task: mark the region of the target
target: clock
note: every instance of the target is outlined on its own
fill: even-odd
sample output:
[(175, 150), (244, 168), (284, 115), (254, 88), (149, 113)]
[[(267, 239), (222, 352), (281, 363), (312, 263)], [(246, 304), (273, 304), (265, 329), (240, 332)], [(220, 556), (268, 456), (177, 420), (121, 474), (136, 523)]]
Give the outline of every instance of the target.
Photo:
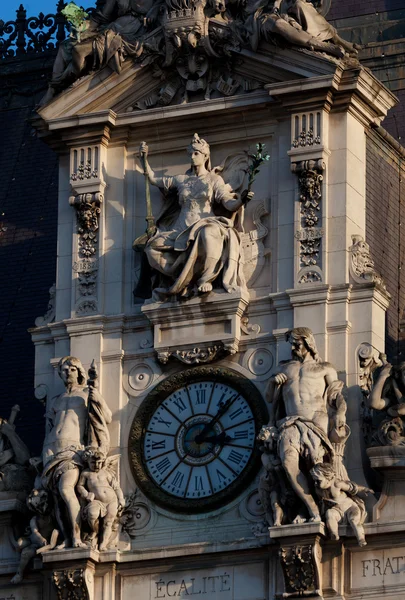
[(261, 463), (256, 437), (268, 418), (266, 406), (260, 393), (252, 382), (231, 369), (218, 367), (195, 367), (170, 376), (151, 391), (138, 410), (132, 425), (129, 440), (129, 460), (134, 477), (144, 493), (158, 504), (179, 512), (197, 513), (216, 509), (236, 498), (251, 482), (259, 470)]

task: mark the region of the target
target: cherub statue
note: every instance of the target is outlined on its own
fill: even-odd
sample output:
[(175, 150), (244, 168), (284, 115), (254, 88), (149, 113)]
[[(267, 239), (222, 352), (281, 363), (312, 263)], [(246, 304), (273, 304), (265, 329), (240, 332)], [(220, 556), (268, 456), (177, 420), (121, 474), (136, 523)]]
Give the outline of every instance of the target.
[(24, 572), (29, 562), (37, 553), (41, 554), (45, 551), (55, 548), (59, 533), (55, 526), (55, 521), (50, 506), (48, 492), (43, 489), (33, 489), (29, 495), (26, 502), (29, 509), (35, 513), (30, 522), (28, 536), (19, 538), (17, 542), (18, 548), (21, 553), (20, 563), (17, 572), (12, 579), (10, 583), (19, 584), (23, 579)]
[(243, 207), (254, 195), (248, 188), (241, 192), (246, 169), (239, 184), (225, 183), (223, 176), (225, 171), (229, 173), (233, 172), (233, 180), (237, 179), (242, 171), (234, 162), (225, 166), (212, 169), (210, 159), (210, 146), (195, 133), (187, 150), (191, 161), (191, 168), (183, 175), (157, 177), (147, 161), (148, 147), (144, 141), (140, 147), (140, 153), (143, 158), (145, 174), (150, 183), (160, 188), (166, 196), (167, 202), (163, 212), (156, 222), (157, 228), (150, 233), (145, 249), (150, 266), (160, 275), (160, 285), (154, 289), (154, 300), (177, 295), (185, 297), (191, 294), (195, 285), (199, 294), (212, 292), (214, 281), (220, 276), (223, 289), (229, 292), (245, 287), (241, 257), (241, 240), (238, 230), (237, 215)]
[(267, 525), (277, 527), (290, 522), (297, 523), (304, 522), (305, 518), (300, 513), (297, 499), (288, 481), (280, 459), (277, 455), (277, 448), (278, 434), (270, 426), (263, 426), (257, 438), (263, 445), (259, 448), (262, 452), (261, 460), (264, 468), (261, 474), (258, 487), (258, 491), (261, 503), (265, 512), (265, 518)]
[(344, 519), (350, 524), (358, 541), (359, 546), (365, 546), (366, 544), (364, 529), (363, 525), (367, 515), (363, 500), (358, 497), (358, 493), (375, 493), (371, 489), (356, 484), (350, 481), (345, 481), (337, 477), (333, 467), (329, 464), (317, 464), (312, 468), (310, 472), (315, 483), (317, 493), (321, 500), (322, 508), (322, 513), (332, 540), (339, 540), (338, 526)]
[(94, 447), (87, 447), (83, 453), (82, 459), (89, 465), (82, 472), (76, 489), (80, 497), (88, 502), (81, 511), (83, 520), (87, 522), (91, 530), (88, 540), (93, 548), (99, 544), (99, 550), (102, 551), (107, 549), (111, 540), (114, 522), (125, 504), (124, 496), (112, 467), (113, 462), (119, 457), (107, 458), (103, 451)]

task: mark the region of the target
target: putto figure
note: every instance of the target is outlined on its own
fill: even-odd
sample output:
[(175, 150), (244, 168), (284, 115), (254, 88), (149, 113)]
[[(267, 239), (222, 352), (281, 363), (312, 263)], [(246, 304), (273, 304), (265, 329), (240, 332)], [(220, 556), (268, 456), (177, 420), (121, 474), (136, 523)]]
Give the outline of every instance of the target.
[[(321, 517), (319, 507), (312, 494), (313, 486), (310, 471), (315, 465), (325, 463), (334, 464), (335, 454), (332, 441), (347, 439), (346, 412), (346, 403), (341, 392), (343, 383), (338, 381), (336, 371), (331, 364), (321, 361), (316, 346), (315, 340), (311, 330), (305, 327), (293, 328), (286, 336), (292, 347), (292, 359), (281, 365), (281, 370), (270, 379), (266, 397), (270, 405), (270, 418), (267, 429), (277, 442), (277, 452), (291, 487), (308, 512), (309, 521), (320, 521)], [(294, 522), (302, 521), (300, 514)]]
[(253, 193), (246, 190), (241, 193), (236, 192), (220, 175), (221, 168), (212, 169), (210, 161), (210, 146), (195, 133), (187, 152), (191, 161), (191, 168), (183, 175), (157, 177), (147, 161), (148, 147), (143, 141), (139, 150), (144, 159), (145, 173), (150, 183), (160, 188), (168, 199), (163, 212), (156, 221), (157, 229), (147, 242), (145, 250), (150, 266), (161, 275), (159, 284), (154, 290), (154, 299), (176, 295), (189, 296), (195, 284), (199, 293), (209, 293), (213, 288), (213, 282), (221, 275), (224, 290), (231, 292), (245, 286), (240, 258), (241, 248), (241, 241), (236, 222), (237, 213), (242, 206), (253, 197)]
[(330, 464), (318, 464), (311, 469), (311, 474), (314, 480), (318, 496), (321, 499), (322, 511), (331, 539), (335, 540), (339, 539), (338, 527), (341, 522), (346, 521), (350, 524), (357, 539), (359, 546), (364, 546), (367, 544), (363, 527), (367, 514), (363, 500), (358, 497), (358, 493), (375, 493), (371, 489), (357, 484), (351, 481), (345, 481), (338, 478)]
[[(53, 399), (47, 414), (46, 436), (43, 447), (43, 463), (42, 484), (44, 488), (51, 491), (54, 497), (56, 517), (65, 539), (64, 546), (87, 547), (81, 540), (80, 531), (80, 506), (75, 489), (79, 479), (80, 469), (83, 465), (81, 454), (88, 442), (98, 440), (98, 445), (102, 444), (101, 451), (108, 452), (109, 446), (109, 437), (107, 424), (111, 422), (112, 414), (104, 400), (94, 385), (94, 381), (89, 380), (89, 387), (86, 386), (86, 373), (79, 359), (71, 356), (66, 356), (59, 361), (58, 372), (65, 386), (65, 392)], [(68, 519), (63, 518), (66, 513)]]
[(37, 553), (41, 554), (48, 550), (53, 549), (56, 545), (59, 533), (55, 526), (55, 522), (50, 505), (48, 492), (43, 489), (33, 489), (29, 495), (26, 502), (28, 507), (34, 514), (30, 520), (29, 531), (29, 537), (18, 538), (17, 547), (21, 553), (20, 562), (17, 572), (12, 579), (11, 583), (18, 584), (23, 580), (24, 572), (31, 559), (35, 557)]
[(107, 550), (112, 535), (113, 525), (120, 511), (124, 508), (125, 502), (124, 496), (111, 465), (112, 459), (108, 459), (103, 451), (97, 448), (87, 447), (83, 454), (83, 461), (88, 463), (88, 468), (82, 471), (77, 487), (78, 493), (87, 503), (82, 510), (83, 519), (89, 524), (91, 531), (89, 538), (90, 545), (95, 548), (99, 544), (99, 551)]

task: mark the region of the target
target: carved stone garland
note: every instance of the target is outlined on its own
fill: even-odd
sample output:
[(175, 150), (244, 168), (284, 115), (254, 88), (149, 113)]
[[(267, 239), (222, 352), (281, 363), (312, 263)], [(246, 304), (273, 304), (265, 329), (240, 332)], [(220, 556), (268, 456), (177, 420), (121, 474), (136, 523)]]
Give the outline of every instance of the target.
[(98, 240), (99, 219), (101, 211), (100, 207), (103, 200), (103, 195), (99, 192), (90, 193), (80, 194), (70, 199), (70, 203), (75, 207), (77, 216), (77, 229), (79, 237), (78, 242), (79, 252), (78, 250), (79, 258), (73, 265), (73, 269), (78, 275), (78, 301), (77, 314), (89, 314), (98, 312), (98, 308), (96, 296), (97, 292), (96, 288), (97, 284), (98, 262), (97, 258), (99, 239)]
[(300, 211), (300, 229), (296, 231), (295, 237), (299, 242), (299, 248), (298, 283), (322, 282), (322, 239), (325, 231), (319, 226), (322, 222), (322, 185), (323, 177), (322, 172), (325, 166), (322, 160), (307, 160), (297, 163), (292, 163), (291, 168), (292, 172), (298, 175)]

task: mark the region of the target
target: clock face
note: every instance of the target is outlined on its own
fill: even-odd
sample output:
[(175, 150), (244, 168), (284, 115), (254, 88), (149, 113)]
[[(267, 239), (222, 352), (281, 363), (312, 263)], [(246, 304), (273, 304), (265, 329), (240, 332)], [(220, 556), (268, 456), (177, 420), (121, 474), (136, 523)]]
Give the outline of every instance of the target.
[(142, 489), (159, 503), (180, 511), (200, 512), (214, 509), (235, 498), (248, 485), (261, 463), (256, 443), (256, 437), (262, 425), (266, 422), (267, 412), (260, 394), (253, 384), (236, 372), (226, 369), (207, 367), (198, 367), (170, 377), (155, 388), (144, 401), (135, 418), (130, 435), (130, 460), (133, 472)]

